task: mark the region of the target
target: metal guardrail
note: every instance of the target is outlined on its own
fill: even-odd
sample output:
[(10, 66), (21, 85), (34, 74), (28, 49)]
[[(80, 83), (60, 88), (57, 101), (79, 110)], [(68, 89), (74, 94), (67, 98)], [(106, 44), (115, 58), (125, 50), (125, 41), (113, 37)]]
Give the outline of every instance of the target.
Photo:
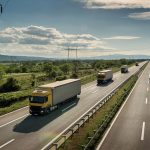
[[(90, 117), (92, 117), (96, 112), (98, 110), (115, 94), (118, 90), (121, 87), (126, 83), (135, 75), (141, 74), (140, 73), (142, 69), (142, 68), (145, 64), (143, 66), (132, 75), (126, 80), (124, 81), (114, 89), (106, 96), (99, 101), (86, 112), (65, 130), (61, 134), (44, 148), (41, 150), (56, 150), (66, 142), (74, 133), (78, 131), (80, 127), (84, 125), (84, 123), (88, 121)], [(86, 145), (85, 149), (87, 147)]]

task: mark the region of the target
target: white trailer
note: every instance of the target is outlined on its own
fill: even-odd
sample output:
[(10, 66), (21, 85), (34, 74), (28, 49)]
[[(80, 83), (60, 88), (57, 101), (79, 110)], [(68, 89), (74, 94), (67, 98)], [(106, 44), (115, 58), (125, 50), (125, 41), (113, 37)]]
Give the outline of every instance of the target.
[(123, 65), (121, 68), (121, 73), (128, 73), (128, 66), (127, 65)]
[(98, 84), (107, 82), (112, 80), (113, 76), (113, 74), (112, 70), (105, 70), (98, 72), (97, 77), (97, 82)]
[(52, 95), (52, 105), (55, 105), (60, 103), (70, 98), (74, 97), (78, 95), (80, 95), (81, 91), (81, 86), (80, 79), (69, 79), (67, 80), (59, 81), (49, 84), (40, 86), (39, 89), (45, 91), (43, 90), (51, 91)]

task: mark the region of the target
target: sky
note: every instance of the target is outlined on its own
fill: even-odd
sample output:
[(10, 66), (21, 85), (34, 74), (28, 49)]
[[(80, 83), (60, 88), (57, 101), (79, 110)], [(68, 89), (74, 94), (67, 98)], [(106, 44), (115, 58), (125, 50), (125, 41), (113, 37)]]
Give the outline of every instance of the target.
[(117, 54), (124, 54), (131, 55), (136, 54), (141, 55), (150, 55), (150, 9), (150, 0), (56, 0), (0, 0), (0, 2), (3, 6), (3, 12), (0, 16), (0, 54), (33, 56), (52, 57), (67, 57), (67, 49), (70, 48), (70, 57), (75, 57), (75, 49), (78, 49), (78, 57), (90, 57)]

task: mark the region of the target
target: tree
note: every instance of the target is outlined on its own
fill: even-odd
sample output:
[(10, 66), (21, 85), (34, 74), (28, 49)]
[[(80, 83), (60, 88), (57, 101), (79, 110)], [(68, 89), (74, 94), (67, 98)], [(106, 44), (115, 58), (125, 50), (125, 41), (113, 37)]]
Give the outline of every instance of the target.
[(51, 73), (51, 78), (56, 78), (57, 74), (56, 71), (53, 70)]
[(52, 64), (47, 63), (45, 64), (44, 65), (43, 70), (47, 75), (47, 76), (51, 77), (51, 73), (53, 69), (53, 68)]
[(4, 92), (7, 92), (16, 91), (20, 90), (21, 86), (19, 84), (17, 80), (12, 77), (10, 77), (10, 79), (9, 77), (4, 85), (3, 85), (1, 90)]
[(35, 74), (31, 74), (31, 86), (34, 87), (36, 83), (36, 78)]
[(0, 80), (2, 80), (4, 74), (5, 74), (4, 68), (1, 64), (0, 67)]
[(61, 71), (65, 73), (63, 74), (68, 74), (70, 70), (70, 68), (71, 68), (69, 64), (64, 64), (60, 66)]

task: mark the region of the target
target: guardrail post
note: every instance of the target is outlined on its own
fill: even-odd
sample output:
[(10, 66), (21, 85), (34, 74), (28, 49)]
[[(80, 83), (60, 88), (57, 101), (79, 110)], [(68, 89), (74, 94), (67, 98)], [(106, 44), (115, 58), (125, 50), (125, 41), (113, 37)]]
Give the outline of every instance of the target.
[(78, 129), (74, 132), (78, 133), (79, 131), (80, 123), (75, 124), (78, 126)]
[(56, 150), (57, 150), (57, 146), (58, 144), (57, 143), (53, 143), (54, 147), (55, 145)]
[(68, 129), (72, 132), (71, 137), (72, 139), (73, 136), (73, 129)]
[(89, 114), (86, 114), (88, 115), (84, 115), (88, 117), (87, 122), (89, 122)]
[(83, 127), (85, 122), (85, 119), (83, 118), (80, 120), (84, 122), (83, 123), (81, 126)]
[(91, 111), (91, 115), (92, 113), (91, 117), (93, 120), (93, 111)]

